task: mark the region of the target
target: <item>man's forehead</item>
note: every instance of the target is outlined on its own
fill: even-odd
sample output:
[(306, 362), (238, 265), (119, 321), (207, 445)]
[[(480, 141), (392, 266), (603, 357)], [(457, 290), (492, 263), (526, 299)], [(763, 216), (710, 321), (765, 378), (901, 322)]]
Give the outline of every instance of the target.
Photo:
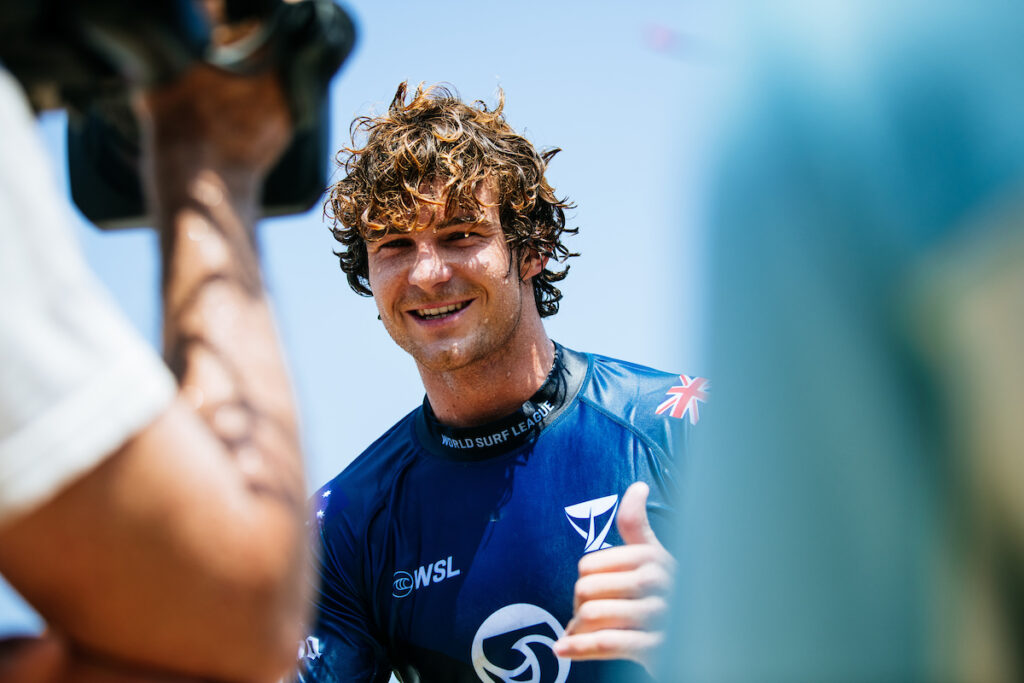
[(370, 228), (363, 238), (370, 242), (389, 236), (430, 229), (438, 230), (453, 224), (465, 225), (469, 221), (486, 220), (486, 214), (489, 210), (496, 211), (498, 206), (491, 198), (494, 192), (477, 192), (476, 197), (480, 204), (479, 208), (469, 205), (454, 209), (450, 213), (446, 208), (447, 192), (438, 197), (425, 195), (424, 199), (416, 199), (415, 209), (411, 214), (404, 217), (394, 216), (376, 223), (380, 228)]

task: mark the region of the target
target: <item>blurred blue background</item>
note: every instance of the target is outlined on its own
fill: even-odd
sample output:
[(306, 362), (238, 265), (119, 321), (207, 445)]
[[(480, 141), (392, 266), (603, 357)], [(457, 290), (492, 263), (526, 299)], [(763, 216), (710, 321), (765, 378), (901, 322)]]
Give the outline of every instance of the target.
[[(704, 181), (701, 172), (722, 64), (716, 39), (725, 21), (723, 5), (705, 1), (642, 0), (630, 3), (572, 2), (467, 3), (445, 0), (429, 3), (360, 1), (347, 3), (360, 31), (356, 49), (331, 88), (333, 151), (348, 143), (348, 126), (355, 115), (384, 111), (399, 81), (453, 84), (466, 100), (482, 99), (493, 107), (498, 87), (505, 89), (507, 121), (539, 147), (561, 147), (547, 175), (558, 192), (579, 204), (568, 220), (582, 231), (568, 246), (582, 253), (562, 287), (565, 297), (560, 313), (546, 323), (551, 337), (568, 346), (688, 374), (703, 374), (698, 336), (703, 266), (697, 202)], [(309, 483), (314, 488), (331, 477), (423, 397), (414, 363), (390, 341), (377, 319), (373, 302), (351, 293), (332, 253), (336, 246), (317, 206), (304, 215), (264, 221), (260, 230), (267, 285), (274, 302), (302, 414)], [(76, 232), (88, 259), (141, 332), (156, 345), (160, 337), (156, 237), (147, 229), (102, 234), (76, 215)], [(0, 584), (0, 635), (39, 627), (33, 613)], [(47, 114), (41, 123), (62, 182), (65, 178), (63, 114)]]

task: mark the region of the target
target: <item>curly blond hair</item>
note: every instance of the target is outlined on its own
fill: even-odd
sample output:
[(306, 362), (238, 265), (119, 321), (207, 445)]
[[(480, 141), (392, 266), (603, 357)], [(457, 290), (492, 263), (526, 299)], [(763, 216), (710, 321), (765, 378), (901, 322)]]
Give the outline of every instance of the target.
[[(529, 141), (515, 132), (503, 118), (504, 94), (499, 90), (497, 107), (490, 109), (480, 100), (469, 106), (461, 101), (456, 92), (442, 85), (426, 88), (420, 83), (407, 104), (408, 83), (400, 83), (386, 114), (378, 117), (364, 116), (354, 120), (351, 127), (352, 146), (341, 149), (337, 159), (346, 176), (330, 188), (324, 214), (333, 221), (332, 234), (343, 247), (336, 254), (352, 288), (361, 295), (372, 295), (368, 281), (367, 242), (383, 237), (386, 231), (410, 232), (415, 228), (419, 203), (441, 204), (421, 191), (425, 183), (439, 180), (446, 197), (443, 208), (450, 214), (458, 210), (482, 210), (476, 191), (483, 181), (495, 181), (501, 225), (515, 263), (534, 253), (549, 259), (548, 263), (562, 263), (576, 255), (561, 242), (565, 233), (576, 234), (577, 228), (565, 228), (565, 210), (575, 207), (565, 198), (559, 199), (543, 175), (549, 162), (560, 150), (556, 148), (538, 152)], [(562, 294), (554, 284), (565, 278), (570, 267), (555, 271), (547, 266), (533, 278), (534, 297), (541, 317), (556, 314)], [(366, 138), (362, 147), (356, 144), (357, 137)]]

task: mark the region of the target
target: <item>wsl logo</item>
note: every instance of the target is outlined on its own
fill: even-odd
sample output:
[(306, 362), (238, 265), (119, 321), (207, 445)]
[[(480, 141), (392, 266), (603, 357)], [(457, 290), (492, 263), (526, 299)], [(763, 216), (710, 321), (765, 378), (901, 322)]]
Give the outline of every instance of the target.
[(613, 524), (617, 510), (618, 496), (614, 494), (572, 505), (564, 508), (567, 519), (572, 526), (585, 540), (584, 553), (611, 547), (605, 540)]
[(394, 573), (393, 578), (393, 597), (397, 598), (401, 598), (410, 594), (414, 588), (414, 580), (412, 575), (408, 572), (399, 570)]
[(437, 561), (417, 568), (414, 573), (401, 570), (395, 571), (393, 575), (393, 598), (403, 598), (409, 595), (413, 590), (457, 576), (461, 574), (461, 570), (454, 568), (452, 555)]
[(563, 635), (564, 631), (560, 623), (548, 612), (537, 606), (525, 603), (517, 603), (503, 607), (489, 616), (478, 629), (473, 641), (471, 653), (474, 669), (483, 683), (564, 683), (568, 676), (571, 664), (570, 660), (557, 657), (553, 649), (554, 642)]

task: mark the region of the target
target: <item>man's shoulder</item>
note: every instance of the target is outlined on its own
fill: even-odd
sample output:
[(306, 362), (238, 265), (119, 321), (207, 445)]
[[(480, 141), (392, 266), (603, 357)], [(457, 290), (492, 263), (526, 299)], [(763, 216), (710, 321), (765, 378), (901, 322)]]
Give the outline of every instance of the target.
[(310, 497), (310, 507), (314, 512), (318, 523), (322, 525), (333, 519), (347, 519), (352, 522), (373, 514), (373, 510), (387, 494), (396, 476), (411, 462), (419, 448), (415, 435), (414, 422), (422, 407), (417, 407), (396, 423), (370, 445), (336, 476), (321, 487)]
[(693, 391), (700, 395), (706, 394), (709, 388), (708, 379), (695, 375), (689, 375), (661, 370), (637, 363), (593, 353), (570, 352), (589, 360), (589, 381), (585, 382), (584, 391), (589, 399), (594, 399), (621, 407), (663, 398), (675, 388), (681, 385), (693, 387)]
[(679, 436), (688, 432), (699, 420), (701, 411), (708, 398), (711, 383), (704, 377), (660, 370), (645, 365), (597, 354), (580, 354), (588, 359), (589, 375), (580, 394), (581, 402), (594, 408), (627, 427), (640, 431), (667, 445), (678, 443)]
[(593, 353), (587, 353), (586, 355), (593, 359), (593, 368), (610, 376), (619, 378), (623, 381), (639, 386), (649, 383), (653, 385), (660, 385), (678, 378), (678, 373), (660, 370), (652, 367), (629, 361)]

